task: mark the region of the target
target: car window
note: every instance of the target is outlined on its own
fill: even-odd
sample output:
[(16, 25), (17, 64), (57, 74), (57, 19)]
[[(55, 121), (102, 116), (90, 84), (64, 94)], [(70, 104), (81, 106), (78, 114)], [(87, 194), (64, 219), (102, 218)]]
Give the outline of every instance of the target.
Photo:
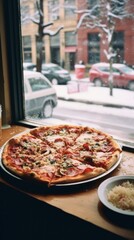
[(37, 91), (50, 88), (50, 86), (44, 79), (40, 78), (29, 78), (28, 80), (30, 84), (31, 88), (33, 92), (36, 91)]
[(31, 63), (23, 63), (23, 69), (26, 70), (34, 70), (36, 67), (36, 65)]
[(54, 66), (51, 68), (55, 71), (61, 70), (63, 69), (59, 66)]
[(120, 70), (116, 69), (117, 68), (112, 68), (113, 72), (113, 73), (117, 73), (120, 74)]
[(125, 73), (132, 74), (134, 74), (134, 70), (131, 68), (127, 66), (123, 65), (124, 66), (120, 67), (121, 71)]
[(36, 68), (36, 65), (30, 65), (32, 66), (28, 66), (27, 69), (31, 70), (35, 70), (33, 69)]
[(49, 71), (51, 69), (49, 67), (42, 65), (42, 70)]
[(106, 66), (102, 67), (104, 66), (100, 66), (99, 69), (104, 72), (109, 72), (109, 67), (104, 67)]

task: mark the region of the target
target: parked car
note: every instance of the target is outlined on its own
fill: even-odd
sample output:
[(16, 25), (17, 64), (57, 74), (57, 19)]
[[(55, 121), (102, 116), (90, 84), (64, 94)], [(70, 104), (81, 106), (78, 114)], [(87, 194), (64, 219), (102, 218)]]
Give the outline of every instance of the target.
[(30, 62), (23, 62), (23, 69), (26, 70), (30, 70), (32, 71), (36, 70), (36, 64), (34, 64)]
[(37, 114), (42, 117), (46, 118), (51, 117), (53, 112), (53, 108), (56, 107), (57, 103), (57, 97), (56, 92), (54, 88), (47, 78), (42, 74), (38, 72), (30, 71), (24, 71), (24, 79), (25, 99), (25, 112), (26, 116), (28, 115)]
[(62, 84), (67, 84), (69, 80), (70, 82), (71, 78), (71, 77), (68, 71), (64, 69), (58, 65), (53, 63), (45, 63), (47, 64), (42, 64), (42, 71), (43, 75), (47, 77), (51, 82), (53, 85)]
[[(126, 65), (125, 64), (121, 64), (115, 63), (112, 68), (113, 72), (113, 86), (122, 87), (128, 88), (130, 90), (134, 90), (134, 70)], [(110, 68), (108, 63), (96, 63), (95, 65), (94, 63), (89, 71), (89, 79), (92, 84), (93, 82), (95, 86), (101, 86), (103, 85), (108, 86), (108, 80), (110, 72)]]

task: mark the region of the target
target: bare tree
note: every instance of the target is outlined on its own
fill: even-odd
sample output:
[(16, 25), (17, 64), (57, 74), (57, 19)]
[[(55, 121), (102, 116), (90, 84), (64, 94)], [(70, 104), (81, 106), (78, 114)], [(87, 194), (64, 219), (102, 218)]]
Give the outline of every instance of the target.
[(24, 16), (22, 20), (24, 22), (28, 20), (31, 20), (34, 24), (38, 25), (38, 32), (36, 36), (37, 48), (36, 56), (37, 56), (36, 64), (37, 66), (37, 71), (41, 72), (42, 68), (42, 60), (43, 42), (43, 37), (47, 35), (51, 37), (52, 37), (58, 34), (63, 27), (64, 26), (59, 26), (59, 28), (55, 31), (53, 31), (47, 28), (48, 27), (54, 24), (53, 23), (53, 22), (44, 23), (43, 5), (44, 1), (45, 0), (35, 0), (37, 11), (33, 17), (28, 16)]
[(80, 17), (77, 25), (76, 32), (81, 26), (83, 27), (92, 28), (90, 29), (99, 28), (101, 33), (102, 31), (106, 36), (108, 48), (103, 50), (106, 56), (110, 66), (109, 86), (110, 90), (110, 94), (112, 97), (113, 93), (113, 73), (112, 68), (113, 60), (116, 55), (116, 51), (113, 48), (113, 36), (116, 26), (117, 21), (121, 21), (125, 18), (132, 18), (133, 16), (133, 9), (131, 3), (133, 2), (130, 0), (93, 0), (95, 1), (90, 1), (90, 3), (88, 7), (87, 5), (87, 9), (79, 10), (79, 9), (75, 12), (80, 14)]

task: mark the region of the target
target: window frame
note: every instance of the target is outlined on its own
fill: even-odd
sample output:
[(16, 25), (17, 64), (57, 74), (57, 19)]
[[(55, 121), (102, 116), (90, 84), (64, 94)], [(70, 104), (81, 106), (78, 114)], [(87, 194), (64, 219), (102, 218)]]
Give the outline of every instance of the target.
[(5, 30), (6, 47), (7, 61), (8, 66), (9, 84), (10, 105), (11, 111), (11, 124), (15, 124), (19, 121), (24, 119), (24, 88), (24, 84), (22, 80), (23, 78), (23, 70), (22, 51), (22, 47), (21, 30), (20, 9), (20, 2), (17, 0), (6, 0), (8, 1), (3, 1), (3, 11)]
[[(32, 123), (25, 120), (25, 114), (24, 107), (25, 109), (24, 92), (23, 71), (23, 67), (22, 46), (21, 29), (20, 8), (20, 2), (17, 0), (11, 0), (13, 1), (8, 0), (6, 1), (2, 0), (4, 27), (3, 25), (5, 37), (6, 52), (8, 73), (9, 85), (10, 107), (11, 115), (10, 124), (23, 125), (27, 126), (30, 128), (34, 127), (38, 125), (37, 123)], [(123, 148), (127, 150), (131, 150), (131, 141), (129, 146), (124, 141), (123, 144)]]
[(77, 42), (76, 35), (75, 36), (74, 31), (65, 31), (65, 47), (72, 46), (76, 46)]

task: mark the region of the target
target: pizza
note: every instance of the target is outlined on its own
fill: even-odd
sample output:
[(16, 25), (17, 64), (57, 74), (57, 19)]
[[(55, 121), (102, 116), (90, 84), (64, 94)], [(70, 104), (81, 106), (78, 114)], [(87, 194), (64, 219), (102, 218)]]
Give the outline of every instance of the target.
[(58, 125), (56, 126), (42, 126), (30, 130), (10, 139), (5, 145), (2, 154), (2, 164), (9, 172), (23, 179), (45, 184), (49, 186), (60, 184), (79, 182), (93, 178), (94, 178), (108, 171), (119, 159), (122, 150), (117, 142), (108, 134), (96, 129), (84, 126), (66, 125)]

